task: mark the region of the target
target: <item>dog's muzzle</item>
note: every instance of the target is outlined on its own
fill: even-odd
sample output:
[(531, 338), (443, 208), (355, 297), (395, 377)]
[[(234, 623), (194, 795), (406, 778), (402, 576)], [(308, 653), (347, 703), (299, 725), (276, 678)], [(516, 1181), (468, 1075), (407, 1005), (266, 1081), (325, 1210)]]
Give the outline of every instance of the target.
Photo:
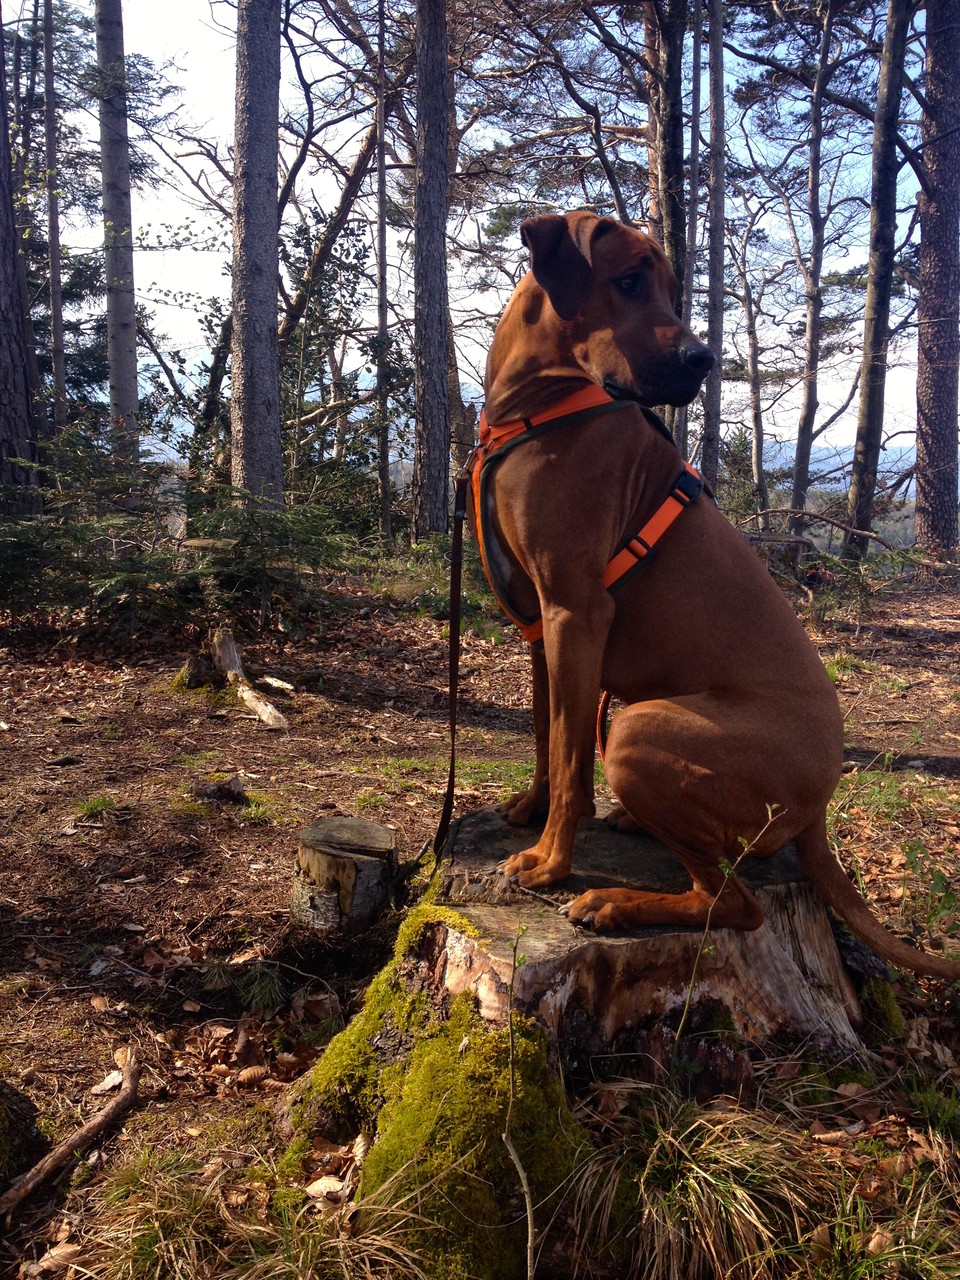
[(685, 344), (677, 349), (677, 354), (681, 364), (692, 374), (702, 379), (706, 377), (716, 362), (716, 358), (713, 352), (709, 347), (702, 343), (694, 341)]

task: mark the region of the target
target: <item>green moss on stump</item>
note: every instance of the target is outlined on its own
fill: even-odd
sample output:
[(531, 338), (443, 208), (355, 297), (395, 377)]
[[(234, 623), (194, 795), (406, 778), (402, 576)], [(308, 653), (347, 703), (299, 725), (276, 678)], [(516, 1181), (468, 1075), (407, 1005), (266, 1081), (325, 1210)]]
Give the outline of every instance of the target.
[[(508, 1029), (492, 1029), (479, 1015), (470, 995), (442, 999), (417, 981), (417, 952), (428, 930), (446, 927), (473, 934), (468, 923), (447, 908), (419, 906), (401, 928), (393, 961), (371, 984), (362, 1011), (328, 1048), (296, 1102), (292, 1119), (301, 1137), (317, 1126), (355, 1132), (362, 1128), (376, 1137), (363, 1169), (362, 1194), (394, 1203), (403, 1200), (429, 1224), (417, 1233), (416, 1246), (429, 1261), (435, 1280), (513, 1280), (525, 1271), (526, 1211), (518, 1175), (502, 1140), (510, 1097), (510, 1039)], [(560, 1082), (548, 1064), (545, 1033), (532, 1022), (517, 1016), (513, 1026), (515, 1086), (510, 1134), (530, 1182), (538, 1230), (545, 1230), (589, 1141), (573, 1118)]]
[[(392, 1195), (412, 1195), (421, 1213), (441, 1230), (424, 1236), (420, 1246), (434, 1255), (443, 1276), (470, 1275), (492, 1280), (512, 1280), (522, 1273), (527, 1220), (518, 1176), (502, 1139), (510, 1097), (509, 1032), (488, 1030), (480, 1021), (471, 999), (462, 995), (451, 1003), (448, 1020), (432, 1027), (405, 1061), (381, 1073), (387, 1100), (377, 1120), (377, 1140), (367, 1158), (363, 1180), (363, 1194), (375, 1192), (390, 1180)], [(524, 1020), (514, 1026), (515, 1091), (510, 1133), (530, 1182), (540, 1228), (549, 1220), (586, 1140), (571, 1117), (559, 1082), (548, 1066), (543, 1032)]]
[(864, 1017), (866, 1042), (870, 1048), (877, 1049), (885, 1045), (903, 1040), (906, 1033), (906, 1023), (902, 1012), (896, 1000), (893, 987), (889, 982), (878, 978), (870, 978), (864, 982), (858, 994)]

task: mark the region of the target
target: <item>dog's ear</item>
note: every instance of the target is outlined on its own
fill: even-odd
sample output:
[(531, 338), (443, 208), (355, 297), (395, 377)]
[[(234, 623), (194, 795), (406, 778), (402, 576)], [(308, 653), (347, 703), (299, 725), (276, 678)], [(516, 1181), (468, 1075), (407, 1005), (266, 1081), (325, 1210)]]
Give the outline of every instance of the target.
[(591, 241), (600, 221), (609, 220), (577, 219), (572, 229), (567, 217), (549, 214), (526, 220), (521, 226), (521, 237), (531, 256), (531, 268), (535, 279), (547, 294), (557, 314), (564, 320), (569, 321), (575, 318), (586, 300), (592, 284)]

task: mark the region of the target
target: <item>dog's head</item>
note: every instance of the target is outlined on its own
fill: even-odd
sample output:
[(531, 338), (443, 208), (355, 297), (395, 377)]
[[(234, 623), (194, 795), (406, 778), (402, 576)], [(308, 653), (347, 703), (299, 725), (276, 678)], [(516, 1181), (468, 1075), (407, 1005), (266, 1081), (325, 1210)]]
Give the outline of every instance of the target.
[(617, 398), (633, 399), (644, 405), (686, 405), (695, 397), (715, 361), (714, 355), (678, 318), (673, 307), (676, 285), (675, 275), (662, 249), (650, 236), (611, 219), (583, 211), (565, 215), (545, 215), (524, 221), (520, 231), (531, 256), (531, 271), (565, 329), (570, 352), (589, 377)]

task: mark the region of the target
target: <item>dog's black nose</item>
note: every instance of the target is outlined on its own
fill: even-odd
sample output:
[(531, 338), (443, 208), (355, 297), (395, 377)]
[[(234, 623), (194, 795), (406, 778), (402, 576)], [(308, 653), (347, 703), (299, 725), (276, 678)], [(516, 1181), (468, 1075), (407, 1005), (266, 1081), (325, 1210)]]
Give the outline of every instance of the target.
[(704, 377), (709, 373), (716, 361), (715, 355), (710, 348), (701, 343), (695, 341), (683, 345), (678, 352), (681, 362), (694, 373)]

